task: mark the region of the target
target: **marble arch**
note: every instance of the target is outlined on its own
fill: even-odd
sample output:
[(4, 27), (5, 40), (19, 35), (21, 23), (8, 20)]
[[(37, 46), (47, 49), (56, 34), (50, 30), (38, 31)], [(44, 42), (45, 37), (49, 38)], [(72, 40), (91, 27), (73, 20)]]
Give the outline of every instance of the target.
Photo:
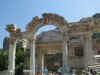
[(31, 32), (33, 34), (41, 27), (47, 25), (53, 25), (57, 27), (62, 31), (60, 32), (67, 32), (68, 28), (68, 23), (67, 22), (63, 17), (56, 14), (54, 14), (48, 13), (50, 14), (44, 13), (42, 16), (44, 17), (40, 18), (38, 16), (34, 17), (32, 21), (28, 24), (27, 23), (26, 32), (30, 32), (29, 33)]
[(41, 27), (47, 25), (53, 25), (59, 28), (62, 33), (63, 47), (64, 45), (63, 50), (64, 48), (63, 53), (63, 57), (64, 55), (63, 60), (63, 67), (65, 68), (66, 72), (63, 74), (66, 75), (67, 72), (68, 74), (68, 69), (70, 68), (66, 66), (68, 66), (67, 59), (68, 61), (67, 57), (68, 59), (68, 48), (67, 44), (68, 40), (68, 29), (69, 29), (67, 21), (61, 16), (60, 16), (56, 14), (48, 13), (44, 13), (42, 16), (42, 18), (37, 17), (39, 16), (34, 17), (32, 21), (31, 22), (27, 24), (26, 30), (25, 32), (21, 32), (21, 29), (17, 28), (16, 27), (14, 24), (11, 24), (7, 25), (7, 29), (9, 33), (10, 31), (10, 40), (9, 55), (9, 65), (8, 67), (9, 75), (15, 75), (15, 61), (16, 45), (16, 41), (25, 39), (28, 40), (29, 47), (31, 51), (30, 62), (30, 75), (36, 75), (35, 70), (35, 38), (34, 36), (36, 31)]

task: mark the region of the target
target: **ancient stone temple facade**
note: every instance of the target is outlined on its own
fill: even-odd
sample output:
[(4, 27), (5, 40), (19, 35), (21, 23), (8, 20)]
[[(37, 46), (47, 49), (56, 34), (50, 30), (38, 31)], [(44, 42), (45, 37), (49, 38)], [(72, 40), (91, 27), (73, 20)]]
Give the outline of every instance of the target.
[[(31, 54), (30, 59), (30, 75), (36, 75), (36, 66), (37, 68), (36, 60), (41, 61), (41, 63), (38, 63), (38, 71), (40, 68), (40, 70), (44, 68), (43, 65), (43, 61), (41, 60), (43, 57), (43, 55), (39, 55), (42, 57), (40, 58), (37, 52), (37, 57), (35, 56), (36, 52), (44, 51), (43, 50), (44, 48), (48, 50), (48, 49), (52, 50), (53, 49), (57, 51), (57, 50), (61, 50), (57, 52), (59, 52), (61, 51), (63, 55), (62, 59), (64, 72), (64, 75), (69, 75), (70, 70), (74, 69), (79, 70), (77, 69), (82, 69), (86, 68), (90, 65), (94, 65), (95, 63), (94, 59), (95, 60), (94, 56), (97, 54), (99, 54), (99, 39), (100, 21), (100, 17), (99, 17), (96, 15), (95, 15), (92, 17), (84, 18), (77, 22), (72, 23), (68, 23), (63, 17), (56, 14), (47, 13), (43, 14), (42, 18), (37, 17), (37, 16), (33, 18), (33, 20), (27, 24), (25, 32), (21, 32), (21, 29), (17, 28), (16, 27), (14, 24), (11, 24), (7, 25), (7, 29), (9, 33), (10, 31), (10, 39), (9, 56), (9, 65), (8, 67), (9, 75), (15, 75), (15, 60), (16, 46), (16, 42), (19, 41), (24, 41), (26, 45), (25, 48), (31, 49), (29, 50), (31, 51), (30, 54)], [(48, 40), (48, 36), (47, 38), (43, 38), (40, 36), (42, 38), (37, 38), (35, 35), (36, 31), (41, 27), (46, 25), (53, 25), (57, 27), (58, 31), (53, 31), (53, 34), (52, 34), (48, 32), (48, 35), (54, 35), (54, 34), (58, 36), (60, 38), (55, 37), (55, 36), (51, 38), (55, 38), (52, 40), (53, 39), (49, 39), (49, 41), (45, 41)], [(41, 41), (36, 41), (36, 39)]]
[(35, 32), (41, 27), (47, 25), (52, 25), (56, 26), (60, 29), (63, 42), (62, 45), (63, 43), (63, 62), (64, 60), (63, 65), (65, 68), (63, 69), (67, 70), (63, 73), (66, 74), (68, 73), (68, 69), (70, 69), (66, 66), (68, 65), (67, 61), (68, 55), (68, 48), (67, 44), (69, 43), (67, 43), (69, 38), (68, 37), (68, 24), (67, 22), (63, 17), (56, 14), (48, 14), (44, 13), (42, 18), (37, 17), (37, 16), (34, 18), (33, 19), (30, 23), (27, 24), (26, 30), (25, 32), (21, 32), (21, 29), (17, 28), (16, 27), (14, 24), (11, 24), (7, 25), (7, 29), (9, 33), (10, 31), (10, 40), (9, 55), (9, 65), (8, 67), (9, 75), (15, 75), (15, 60), (16, 46), (16, 42), (20, 40), (25, 41), (26, 39), (27, 43), (27, 48), (29, 48), (31, 52), (29, 53), (31, 53), (30, 56), (30, 75), (36, 75), (36, 72), (35, 65), (36, 67), (35, 58), (36, 60), (35, 55), (36, 48), (35, 43), (36, 38), (35, 36)]

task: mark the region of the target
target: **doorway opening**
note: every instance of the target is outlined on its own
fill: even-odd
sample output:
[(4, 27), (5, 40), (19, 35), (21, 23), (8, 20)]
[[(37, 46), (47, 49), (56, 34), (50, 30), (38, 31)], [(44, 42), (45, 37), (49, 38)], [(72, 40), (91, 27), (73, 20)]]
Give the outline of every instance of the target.
[[(59, 29), (59, 28), (56, 27), (52, 25), (50, 25), (50, 27), (49, 26), (48, 24), (48, 26), (44, 26), (43, 29), (47, 28), (45, 27), (49, 28), (51, 29), (50, 30), (44, 31), (37, 35), (36, 44), (36, 71), (38, 72), (42, 72), (42, 73), (46, 71), (47, 68), (48, 72), (49, 73), (58, 73), (58, 69), (63, 66), (63, 61), (62, 63), (63, 59), (62, 61), (63, 57), (63, 53), (62, 44), (62, 38), (61, 33)], [(42, 29), (41, 27), (40, 29)]]

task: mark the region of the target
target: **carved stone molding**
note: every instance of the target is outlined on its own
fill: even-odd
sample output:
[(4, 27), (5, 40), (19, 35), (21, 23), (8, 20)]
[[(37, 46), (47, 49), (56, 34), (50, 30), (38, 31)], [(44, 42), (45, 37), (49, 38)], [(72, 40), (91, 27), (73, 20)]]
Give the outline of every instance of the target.
[(91, 32), (86, 33), (88, 34), (84, 34), (84, 40), (88, 40), (93, 38), (92, 37), (93, 33)]
[[(37, 17), (37, 16), (33, 18), (33, 19), (27, 26), (27, 30), (26, 31), (30, 33), (34, 33), (33, 34), (41, 27), (47, 25), (53, 25), (58, 27), (61, 31), (61, 32), (67, 31), (68, 27), (68, 23), (67, 22), (63, 17), (56, 14), (46, 13), (42, 15), (42, 18)], [(68, 32), (66, 32), (66, 33), (67, 33)]]

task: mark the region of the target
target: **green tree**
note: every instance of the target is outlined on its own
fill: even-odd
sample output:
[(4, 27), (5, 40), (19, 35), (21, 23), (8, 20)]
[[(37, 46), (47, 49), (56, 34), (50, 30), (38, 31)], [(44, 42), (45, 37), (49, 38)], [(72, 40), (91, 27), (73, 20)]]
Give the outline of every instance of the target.
[(3, 50), (0, 50), (0, 71), (7, 70), (8, 68), (8, 52)]
[[(15, 58), (16, 63), (16, 67), (15, 71), (16, 73), (14, 74), (18, 75), (22, 75), (25, 63), (24, 64), (25, 60), (25, 58), (28, 54), (29, 57), (29, 53), (25, 52), (24, 53), (24, 49), (20, 47), (17, 47), (16, 50), (16, 60)], [(0, 71), (7, 70), (8, 68), (8, 50), (0, 50)]]
[(18, 75), (22, 75), (23, 74), (24, 64), (25, 55), (24, 50), (23, 48), (17, 47), (16, 52), (16, 73), (14, 74)]

